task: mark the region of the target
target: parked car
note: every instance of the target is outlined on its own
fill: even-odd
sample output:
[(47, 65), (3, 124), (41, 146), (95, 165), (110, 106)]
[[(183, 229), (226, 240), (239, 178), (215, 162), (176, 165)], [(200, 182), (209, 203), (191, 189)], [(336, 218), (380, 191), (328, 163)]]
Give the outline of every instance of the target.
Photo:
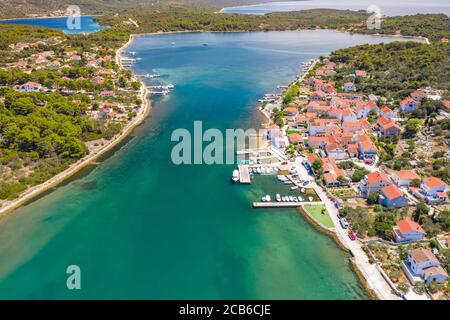
[(356, 240), (356, 236), (351, 229), (350, 231), (349, 229), (348, 234), (349, 238), (353, 241)]
[(343, 217), (339, 219), (340, 224), (343, 229), (347, 229), (348, 227), (349, 226), (347, 221), (346, 218)]

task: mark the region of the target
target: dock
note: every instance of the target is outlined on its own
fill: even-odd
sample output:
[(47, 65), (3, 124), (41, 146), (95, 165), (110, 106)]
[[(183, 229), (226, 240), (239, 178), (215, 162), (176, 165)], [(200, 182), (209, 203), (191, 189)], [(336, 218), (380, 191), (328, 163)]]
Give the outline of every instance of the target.
[(238, 166), (239, 174), (239, 180), (241, 184), (250, 184), (251, 182), (249, 170), (249, 167), (246, 165), (240, 165)]
[(253, 202), (253, 208), (277, 208), (296, 207), (300, 207), (304, 205), (314, 205), (323, 204), (323, 203), (319, 201), (320, 202)]

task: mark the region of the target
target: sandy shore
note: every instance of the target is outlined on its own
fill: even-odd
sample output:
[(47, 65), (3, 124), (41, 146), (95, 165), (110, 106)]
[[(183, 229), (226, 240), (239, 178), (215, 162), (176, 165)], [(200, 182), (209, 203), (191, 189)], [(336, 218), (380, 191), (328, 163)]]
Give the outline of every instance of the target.
[[(23, 192), (17, 199), (7, 202), (0, 209), (0, 217), (4, 216), (20, 206), (45, 192), (57, 186), (90, 164), (118, 144), (133, 131), (133, 129), (141, 123), (147, 116), (151, 108), (151, 104), (147, 97), (149, 93), (144, 83), (141, 81), (141, 87), (139, 96), (142, 101), (142, 106), (136, 116), (123, 128), (122, 132), (110, 140), (101, 148), (72, 164), (70, 167), (43, 183), (30, 188)], [(122, 64), (120, 62), (120, 58), (124, 49), (128, 47), (132, 41), (134, 35), (131, 35), (127, 43), (116, 51), (116, 62), (123, 68)]]

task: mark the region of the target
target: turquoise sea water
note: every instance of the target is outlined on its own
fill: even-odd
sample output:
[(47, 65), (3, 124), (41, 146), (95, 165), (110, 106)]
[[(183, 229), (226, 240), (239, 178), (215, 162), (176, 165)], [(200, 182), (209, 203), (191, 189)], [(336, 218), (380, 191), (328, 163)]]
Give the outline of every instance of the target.
[[(367, 298), (350, 268), (346, 254), (341, 251), (331, 239), (316, 231), (294, 210), (253, 210), (250, 204), (274, 186), (265, 177), (250, 186), (234, 185), (229, 181), (234, 165), (173, 165), (169, 154), (174, 144), (170, 140), (171, 131), (178, 128), (192, 129), (193, 121), (202, 119), (204, 128), (241, 128), (258, 127), (261, 120), (255, 109), (257, 98), (294, 79), (302, 62), (337, 49), (357, 44), (387, 41), (393, 39), (326, 31), (303, 31), (299, 32), (236, 33), (196, 33), (136, 37), (127, 51), (136, 51), (136, 57), (142, 58), (134, 67), (135, 73), (160, 72), (165, 83), (173, 83), (176, 87), (172, 94), (154, 101), (151, 115), (133, 134), (123, 147), (113, 152), (99, 165), (37, 200), (0, 219), (0, 298), (62, 299), (97, 298), (182, 299), (361, 299)], [(66, 268), (70, 265), (80, 265), (82, 290), (72, 292), (66, 288)]]
[(306, 1), (296, 1), (274, 2), (243, 6), (228, 7), (221, 10), (226, 13), (251, 14), (265, 14), (275, 12), (295, 11), (322, 8), (327, 8), (343, 10), (366, 10), (370, 6), (377, 6), (382, 14), (388, 16), (397, 16), (412, 15), (420, 13), (443, 13), (450, 16), (450, 4), (448, 0), (430, 0), (425, 2), (420, 0), (361, 0), (357, 1), (351, 0), (341, 0), (337, 1), (331, 0), (310, 0)]
[[(92, 16), (80, 16), (80, 29), (73, 29), (69, 28), (67, 22), (69, 18), (65, 17), (43, 18), (30, 18), (6, 20), (0, 20), (0, 24), (21, 24), (26, 25), (41, 26), (59, 29), (63, 30), (66, 34), (86, 33), (90, 33), (99, 31), (105, 28), (97, 23)], [(69, 21), (69, 26), (72, 25)]]

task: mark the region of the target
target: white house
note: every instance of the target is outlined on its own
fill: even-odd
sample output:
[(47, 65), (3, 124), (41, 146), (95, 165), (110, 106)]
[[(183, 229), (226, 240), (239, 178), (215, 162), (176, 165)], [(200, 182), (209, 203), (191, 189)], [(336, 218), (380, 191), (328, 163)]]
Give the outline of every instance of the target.
[(389, 108), (385, 106), (386, 107), (381, 108), (380, 112), (380, 116), (382, 116), (388, 119), (392, 120), (393, 117), (394, 119), (394, 115), (395, 116), (393, 111)]
[(349, 82), (347, 84), (346, 82), (342, 88), (345, 92), (356, 91), (356, 88), (354, 84)]
[(362, 194), (366, 197), (370, 195), (372, 193), (379, 193), (384, 187), (388, 186), (392, 183), (386, 173), (379, 171), (375, 172), (370, 173), (363, 179), (361, 187)]
[(400, 110), (403, 112), (408, 112), (410, 113), (414, 111), (420, 107), (420, 102), (416, 101), (413, 99), (409, 97), (408, 97), (400, 101)]
[(415, 170), (401, 170), (399, 171), (395, 171), (391, 176), (392, 180), (396, 185), (401, 186), (409, 187), (412, 181), (415, 180), (421, 180), (420, 176), (417, 174)]
[(403, 242), (416, 241), (423, 240), (425, 236), (425, 232), (421, 226), (412, 220), (405, 219), (397, 222), (396, 226), (393, 229), (396, 242)]
[(439, 282), (443, 282), (448, 279), (448, 275), (446, 271), (442, 268), (439, 261), (433, 253), (429, 250), (422, 248), (416, 248), (408, 251), (407, 266), (414, 276), (419, 276), (426, 282), (434, 281)]
[(438, 178), (434, 177), (425, 178), (420, 186), (420, 192), (425, 198), (426, 202), (432, 202), (443, 201), (447, 200), (447, 193), (449, 190), (449, 186), (445, 182)]
[(38, 83), (29, 81), (31, 82), (27, 82), (17, 87), (17, 90), (23, 92), (37, 92), (44, 91), (45, 89), (45, 87)]
[(325, 148), (327, 153), (328, 157), (331, 158), (338, 160), (341, 160), (348, 159), (348, 155), (346, 151), (340, 144), (334, 143), (328, 143)]

